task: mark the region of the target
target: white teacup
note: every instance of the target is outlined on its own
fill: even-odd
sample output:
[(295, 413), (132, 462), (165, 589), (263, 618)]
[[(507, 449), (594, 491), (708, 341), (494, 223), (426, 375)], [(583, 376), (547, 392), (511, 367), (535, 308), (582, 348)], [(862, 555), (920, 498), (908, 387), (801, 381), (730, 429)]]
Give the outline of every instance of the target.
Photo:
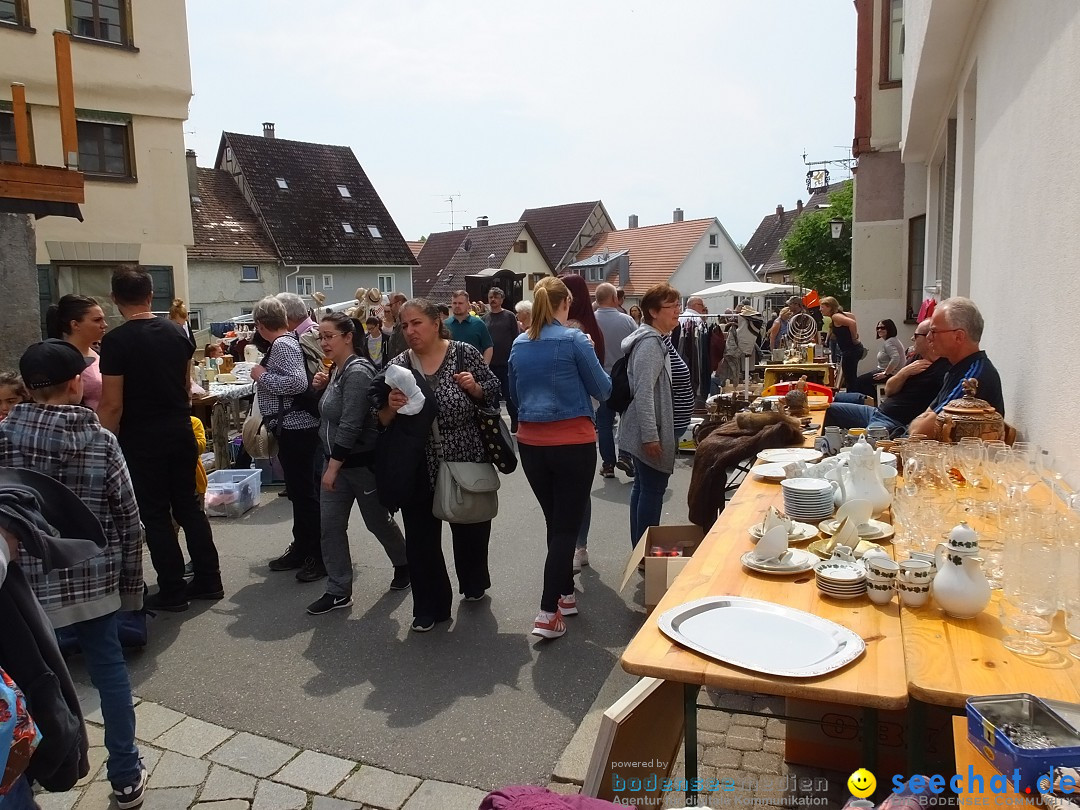
[(931, 563), (925, 560), (917, 559), (910, 559), (901, 562), (899, 565), (900, 569), (900, 580), (910, 584), (924, 584), (928, 586), (932, 579), (936, 569)]
[(839, 560), (849, 562), (856, 562), (851, 547), (843, 544), (838, 544), (833, 549), (831, 556), (831, 560)]
[(765, 561), (780, 557), (788, 548), (788, 531), (783, 525), (779, 525), (764, 533), (758, 541), (753, 550), (752, 555), (757, 561)]
[(902, 603), (907, 607), (920, 607), (924, 605), (928, 602), (929, 598), (930, 587), (928, 583), (924, 584), (918, 584), (901, 581), (897, 583), (896, 588), (900, 595)]
[(863, 562), (868, 572), (868, 574), (881, 579), (887, 579), (891, 582), (897, 578), (901, 569), (899, 564), (886, 556), (884, 557), (876, 555), (872, 556), (868, 556), (864, 555)]
[(860, 533), (865, 534), (873, 530), (869, 522), (873, 513), (873, 506), (870, 501), (863, 499), (854, 499), (845, 502), (836, 511), (835, 519), (838, 524), (845, 518), (855, 525)]
[(880, 605), (888, 604), (892, 600), (895, 589), (894, 584), (892, 579), (879, 577), (869, 574), (866, 582), (867, 594), (872, 603)]

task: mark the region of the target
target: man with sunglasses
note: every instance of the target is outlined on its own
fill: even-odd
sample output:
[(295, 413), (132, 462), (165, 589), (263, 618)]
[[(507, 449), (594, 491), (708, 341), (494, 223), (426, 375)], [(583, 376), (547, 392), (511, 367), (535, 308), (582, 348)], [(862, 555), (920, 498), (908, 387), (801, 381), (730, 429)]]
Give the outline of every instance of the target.
[(912, 421), (909, 433), (921, 433), (934, 439), (938, 436), (937, 416), (950, 402), (963, 396), (962, 384), (965, 379), (974, 378), (978, 380), (977, 397), (987, 402), (1004, 417), (1005, 413), (1000, 377), (997, 370), (979, 345), (984, 327), (984, 319), (972, 299), (957, 296), (947, 299), (938, 305), (930, 319), (928, 338), (935, 352), (951, 364), (939, 392), (926, 411)]
[(940, 390), (950, 362), (938, 356), (929, 340), (930, 320), (925, 320), (916, 327), (913, 338), (913, 359), (885, 382), (885, 396), (878, 408), (859, 403), (836, 401), (827, 409), (823, 422), (827, 426), (834, 425), (842, 428), (865, 427), (887, 427), (892, 435), (901, 433), (911, 421), (925, 411)]

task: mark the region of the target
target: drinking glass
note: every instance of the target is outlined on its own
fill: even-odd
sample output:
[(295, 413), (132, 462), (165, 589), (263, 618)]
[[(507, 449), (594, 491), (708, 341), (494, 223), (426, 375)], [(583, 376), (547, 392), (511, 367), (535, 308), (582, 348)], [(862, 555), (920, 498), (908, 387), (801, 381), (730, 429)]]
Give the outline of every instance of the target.
[(1059, 544), (1053, 535), (1054, 519), (1041, 510), (1033, 510), (1020, 505), (1018, 521), (1020, 528), (1019, 536), (1005, 538), (1005, 574), (1001, 615), (1006, 626), (1021, 632), (1007, 635), (1002, 640), (1005, 647), (1020, 654), (1035, 655), (1045, 652), (1047, 646), (1039, 640), (1031, 638), (1032, 634), (1043, 635), (1051, 633), (1050, 620), (1057, 611), (1058, 603), (1057, 591), (1060, 556)]
[(981, 511), (978, 507), (977, 494), (983, 482), (986, 453), (983, 441), (976, 437), (963, 437), (954, 450), (954, 459), (956, 465), (967, 484), (966, 493), (967, 497), (961, 499), (961, 503), (967, 511), (975, 513)]
[[(1072, 638), (1080, 641), (1080, 514), (1069, 512), (1061, 517), (1061, 529), (1060, 534), (1062, 539), (1060, 569), (1061, 573), (1060, 590), (1060, 597), (1064, 611), (1066, 630)], [(1068, 646), (1068, 653), (1075, 658), (1080, 659), (1080, 642)]]

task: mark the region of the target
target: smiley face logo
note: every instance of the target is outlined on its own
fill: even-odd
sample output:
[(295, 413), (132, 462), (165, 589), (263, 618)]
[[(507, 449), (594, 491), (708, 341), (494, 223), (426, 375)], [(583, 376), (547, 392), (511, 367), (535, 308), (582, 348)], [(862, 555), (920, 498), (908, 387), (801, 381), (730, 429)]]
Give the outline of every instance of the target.
[(864, 768), (861, 768), (850, 775), (847, 783), (850, 793), (857, 798), (866, 798), (873, 794), (876, 789), (876, 778), (873, 773)]

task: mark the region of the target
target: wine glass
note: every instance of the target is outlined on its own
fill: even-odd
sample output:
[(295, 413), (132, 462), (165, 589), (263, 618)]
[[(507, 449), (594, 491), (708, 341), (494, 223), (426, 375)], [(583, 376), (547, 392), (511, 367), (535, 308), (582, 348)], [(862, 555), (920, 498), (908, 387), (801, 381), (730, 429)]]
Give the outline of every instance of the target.
[[(1061, 599), (1064, 610), (1066, 630), (1072, 638), (1080, 641), (1080, 514), (1071, 511), (1062, 515), (1060, 519), (1062, 542), (1060, 567), (1061, 573)], [(1075, 658), (1080, 659), (1080, 643), (1074, 643), (1067, 648), (1068, 653)]]
[(954, 458), (956, 465), (966, 482), (969, 497), (962, 499), (961, 503), (966, 503), (965, 509), (972, 512), (976, 512), (976, 494), (982, 482), (984, 473), (983, 467), (986, 457), (985, 446), (981, 439), (974, 437), (963, 437), (954, 450)]

